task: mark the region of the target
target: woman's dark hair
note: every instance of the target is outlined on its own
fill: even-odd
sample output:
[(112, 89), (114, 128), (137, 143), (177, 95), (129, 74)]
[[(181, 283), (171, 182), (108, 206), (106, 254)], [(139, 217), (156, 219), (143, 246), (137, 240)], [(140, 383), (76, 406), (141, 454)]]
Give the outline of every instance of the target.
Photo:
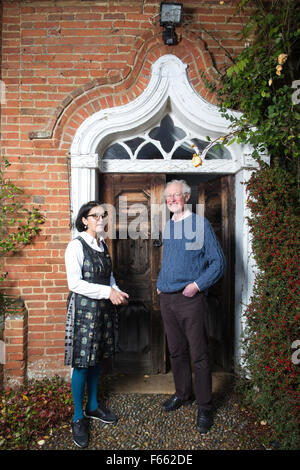
[(99, 201), (90, 201), (89, 203), (83, 204), (79, 210), (78, 214), (76, 218), (75, 225), (76, 229), (80, 232), (82, 232), (86, 230), (86, 228), (82, 221), (83, 216), (84, 217), (86, 218), (88, 214), (93, 207), (101, 206), (103, 204)]

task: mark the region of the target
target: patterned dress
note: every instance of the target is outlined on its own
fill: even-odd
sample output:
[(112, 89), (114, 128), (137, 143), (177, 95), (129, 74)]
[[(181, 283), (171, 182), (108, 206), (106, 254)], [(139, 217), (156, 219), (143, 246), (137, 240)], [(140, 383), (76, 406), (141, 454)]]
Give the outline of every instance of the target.
[[(86, 368), (94, 365), (98, 363), (104, 358), (111, 357), (115, 351), (115, 346), (117, 322), (116, 310), (110, 300), (104, 299), (92, 299), (88, 297), (71, 291), (68, 298), (68, 308), (66, 324), (65, 351), (65, 365), (70, 365), (77, 368)], [(97, 251), (92, 248), (80, 236), (76, 238), (82, 243), (83, 248), (84, 260), (82, 268), (82, 279), (91, 283), (106, 285), (110, 286), (110, 278), (112, 266), (111, 259), (106, 244), (103, 242), (104, 252)]]

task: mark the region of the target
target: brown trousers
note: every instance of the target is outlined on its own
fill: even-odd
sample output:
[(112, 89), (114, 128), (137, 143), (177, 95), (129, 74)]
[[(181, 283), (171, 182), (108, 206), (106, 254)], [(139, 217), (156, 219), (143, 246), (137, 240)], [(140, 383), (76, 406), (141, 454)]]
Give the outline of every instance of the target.
[(187, 297), (180, 293), (167, 294), (161, 292), (160, 297), (161, 312), (167, 337), (168, 346), (170, 354), (171, 366), (174, 378), (176, 394), (181, 400), (188, 400), (192, 394), (192, 382), (191, 359), (194, 366), (194, 390), (198, 408), (209, 410), (211, 409), (212, 388), (212, 381), (209, 360), (208, 340), (209, 336), (208, 331), (208, 308), (206, 296), (199, 292), (193, 297)]

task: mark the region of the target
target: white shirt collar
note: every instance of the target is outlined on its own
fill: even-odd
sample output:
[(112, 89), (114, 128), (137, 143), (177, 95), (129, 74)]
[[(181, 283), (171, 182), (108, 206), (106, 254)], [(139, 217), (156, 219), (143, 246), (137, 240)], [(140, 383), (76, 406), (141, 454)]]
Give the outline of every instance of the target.
[[(90, 233), (85, 232), (81, 232), (80, 235), (90, 246), (92, 246), (94, 245), (98, 247), (97, 241), (98, 240), (89, 234)], [(100, 236), (100, 241), (104, 241), (104, 240), (103, 236)]]
[(192, 212), (188, 209), (186, 209), (183, 214), (179, 219), (175, 220), (174, 216), (176, 215), (174, 214), (173, 213), (172, 220), (176, 222), (177, 222), (186, 218), (192, 214)]

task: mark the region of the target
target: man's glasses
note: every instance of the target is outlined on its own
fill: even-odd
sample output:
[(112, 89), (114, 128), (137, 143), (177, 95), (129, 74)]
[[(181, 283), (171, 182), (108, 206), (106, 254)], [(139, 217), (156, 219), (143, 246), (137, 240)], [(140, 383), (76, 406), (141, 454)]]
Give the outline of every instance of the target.
[(182, 196), (183, 194), (181, 191), (180, 193), (168, 194), (166, 194), (166, 200), (172, 200), (174, 198), (178, 199), (178, 198)]
[(103, 221), (103, 219), (107, 218), (108, 214), (108, 212), (106, 211), (102, 214), (97, 214), (95, 213), (87, 215), (87, 217), (93, 217), (96, 221), (100, 220), (100, 217)]

